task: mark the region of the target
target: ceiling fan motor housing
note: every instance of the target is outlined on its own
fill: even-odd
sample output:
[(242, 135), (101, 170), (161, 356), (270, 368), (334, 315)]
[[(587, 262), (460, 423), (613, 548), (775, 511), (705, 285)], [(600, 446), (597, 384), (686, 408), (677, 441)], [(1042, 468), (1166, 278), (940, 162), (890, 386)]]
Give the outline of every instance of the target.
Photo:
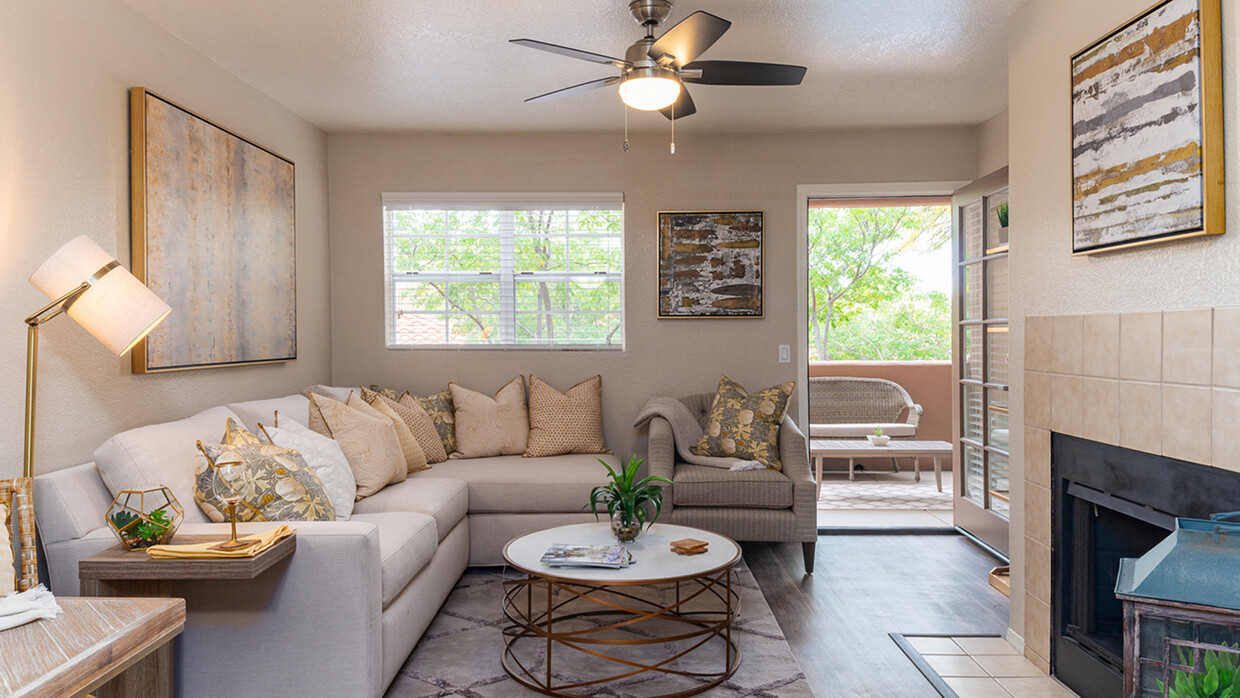
[(671, 13), (673, 3), (669, 0), (632, 0), (629, 5), (630, 12), (636, 21), (641, 25), (649, 29), (661, 25)]

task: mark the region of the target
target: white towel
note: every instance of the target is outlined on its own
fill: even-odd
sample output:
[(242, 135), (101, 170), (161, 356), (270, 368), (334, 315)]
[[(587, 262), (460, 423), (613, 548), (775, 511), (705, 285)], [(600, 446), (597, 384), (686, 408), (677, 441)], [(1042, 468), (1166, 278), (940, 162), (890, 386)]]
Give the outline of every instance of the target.
[(41, 585), (23, 592), (14, 592), (0, 598), (0, 631), (19, 626), (39, 619), (54, 618), (61, 614), (62, 610), (56, 602), (53, 594)]

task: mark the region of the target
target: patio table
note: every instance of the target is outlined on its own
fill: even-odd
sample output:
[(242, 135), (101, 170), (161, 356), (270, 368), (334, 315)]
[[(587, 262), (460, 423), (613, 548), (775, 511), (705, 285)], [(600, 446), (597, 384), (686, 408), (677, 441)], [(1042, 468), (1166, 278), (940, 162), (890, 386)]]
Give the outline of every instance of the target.
[(810, 453), (814, 460), (817, 495), (821, 496), (823, 462), (824, 458), (847, 458), (849, 462), (849, 480), (855, 480), (855, 459), (889, 456), (893, 458), (900, 457), (911, 457), (914, 461), (915, 481), (920, 482), (920, 457), (932, 457), (933, 461), (937, 488), (942, 492), (941, 467), (942, 456), (951, 456), (952, 448), (951, 443), (940, 441), (892, 440), (882, 446), (874, 446), (867, 440), (842, 440), (810, 439)]

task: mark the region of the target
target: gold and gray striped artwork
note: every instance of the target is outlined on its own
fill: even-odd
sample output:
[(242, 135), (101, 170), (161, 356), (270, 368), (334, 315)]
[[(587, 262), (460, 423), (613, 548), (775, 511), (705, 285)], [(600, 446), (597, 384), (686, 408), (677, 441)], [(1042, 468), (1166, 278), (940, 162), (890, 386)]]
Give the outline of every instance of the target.
[(1202, 156), (1201, 19), (1197, 0), (1169, 0), (1077, 55), (1072, 59), (1073, 227), (1073, 252), (1082, 252), (1189, 233), (1203, 229), (1204, 207)]

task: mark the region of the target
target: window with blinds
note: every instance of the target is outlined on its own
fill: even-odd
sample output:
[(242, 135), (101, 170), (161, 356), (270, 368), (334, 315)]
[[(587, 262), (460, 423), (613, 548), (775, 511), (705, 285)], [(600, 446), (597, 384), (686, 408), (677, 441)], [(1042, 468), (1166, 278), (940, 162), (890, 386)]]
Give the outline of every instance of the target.
[(385, 244), (387, 343), (389, 348), (473, 347), (547, 349), (622, 349), (623, 343), (623, 200), (620, 194), (434, 194), (386, 193), (382, 198)]

